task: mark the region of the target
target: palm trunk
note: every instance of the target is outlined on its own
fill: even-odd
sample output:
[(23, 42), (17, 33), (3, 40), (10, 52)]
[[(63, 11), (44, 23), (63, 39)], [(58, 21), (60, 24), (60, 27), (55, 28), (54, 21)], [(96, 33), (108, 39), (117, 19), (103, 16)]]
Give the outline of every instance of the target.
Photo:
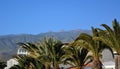
[(93, 63), (93, 65), (92, 69), (102, 69), (102, 64), (100, 60), (98, 59), (100, 58), (94, 58)]
[(54, 64), (54, 69), (59, 69), (59, 66), (57, 62), (55, 63)]
[(50, 69), (50, 63), (46, 63), (45, 65), (45, 69)]
[(120, 69), (120, 55), (116, 55), (115, 58), (115, 69)]
[(118, 68), (120, 69), (120, 54), (118, 57)]
[(115, 59), (115, 69), (118, 69), (118, 56), (116, 54)]
[(82, 69), (82, 66), (78, 66), (77, 69)]

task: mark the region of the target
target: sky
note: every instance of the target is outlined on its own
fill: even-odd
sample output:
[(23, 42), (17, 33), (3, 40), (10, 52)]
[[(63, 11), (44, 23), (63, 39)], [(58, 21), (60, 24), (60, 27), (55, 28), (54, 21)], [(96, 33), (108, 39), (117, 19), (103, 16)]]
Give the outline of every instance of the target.
[(81, 29), (86, 30), (91, 30), (91, 28), (92, 26), (96, 28), (96, 27), (100, 28), (101, 27), (100, 25), (104, 23), (110, 26), (112, 25), (112, 21), (116, 18), (118, 21), (119, 23), (120, 19), (120, 0), (0, 0), (0, 35), (17, 34), (35, 34), (44, 33), (49, 31), (58, 32), (62, 30), (68, 31), (71, 30)]

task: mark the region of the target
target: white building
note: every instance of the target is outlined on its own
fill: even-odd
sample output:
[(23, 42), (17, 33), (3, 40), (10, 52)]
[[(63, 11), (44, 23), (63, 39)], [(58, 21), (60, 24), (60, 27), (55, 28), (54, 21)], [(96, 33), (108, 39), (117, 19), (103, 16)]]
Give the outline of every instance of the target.
[(18, 59), (14, 58), (7, 61), (7, 67), (3, 68), (5, 69), (8, 69), (13, 66), (18, 64), (17, 60)]
[[(3, 68), (5, 69), (8, 69), (13, 66), (18, 64), (17, 59), (15, 58), (13, 58), (7, 61), (7, 67)], [(21, 47), (20, 47), (17, 52), (17, 55), (28, 55), (29, 54), (27, 50), (26, 50)]]
[(20, 47), (17, 52), (17, 55), (28, 55), (29, 54), (27, 50), (26, 50), (21, 47)]
[(115, 69), (115, 62), (113, 61), (109, 61), (107, 62), (103, 62), (104, 69)]

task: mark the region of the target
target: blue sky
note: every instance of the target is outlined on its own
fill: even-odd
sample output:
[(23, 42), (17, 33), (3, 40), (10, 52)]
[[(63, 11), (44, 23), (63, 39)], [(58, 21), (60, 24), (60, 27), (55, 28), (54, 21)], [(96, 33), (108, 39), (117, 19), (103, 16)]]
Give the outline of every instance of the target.
[(83, 29), (90, 30), (91, 28), (91, 26), (96, 27), (100, 27), (100, 24), (104, 23), (110, 26), (113, 19), (116, 18), (119, 22), (120, 20), (120, 1), (118, 0), (80, 0), (0, 0), (0, 35), (15, 34), (25, 34), (23, 33), (30, 34), (37, 34), (46, 32), (50, 31), (54, 31), (56, 32), (62, 30), (69, 31), (67, 30)]

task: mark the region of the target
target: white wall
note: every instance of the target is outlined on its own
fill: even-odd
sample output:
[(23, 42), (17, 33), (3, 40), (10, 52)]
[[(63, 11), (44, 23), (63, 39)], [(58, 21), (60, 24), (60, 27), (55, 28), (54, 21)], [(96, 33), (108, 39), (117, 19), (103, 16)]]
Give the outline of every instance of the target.
[(4, 68), (7, 69), (8, 69), (13, 66), (18, 64), (17, 60), (14, 58), (7, 61), (7, 67)]

